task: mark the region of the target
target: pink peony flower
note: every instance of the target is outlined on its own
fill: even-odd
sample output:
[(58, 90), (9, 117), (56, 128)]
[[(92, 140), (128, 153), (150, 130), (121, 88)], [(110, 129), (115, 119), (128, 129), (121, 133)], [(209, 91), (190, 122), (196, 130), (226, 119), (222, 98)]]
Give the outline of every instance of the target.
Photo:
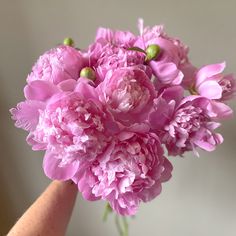
[(147, 75), (151, 76), (151, 71), (150, 67), (143, 64), (144, 62), (145, 55), (142, 53), (136, 51), (128, 50), (128, 48), (121, 47), (110, 43), (106, 41), (102, 41), (102, 42), (99, 41), (95, 43), (89, 48), (88, 55), (90, 63), (90, 64), (95, 70), (97, 74), (98, 78), (98, 83), (104, 80), (108, 71), (112, 70), (113, 71), (120, 68), (134, 66), (138, 67), (146, 71)]
[(155, 106), (154, 111), (150, 114), (149, 119), (151, 127), (154, 130), (160, 135), (162, 141), (166, 146), (170, 155), (181, 155), (186, 151), (193, 150), (197, 155), (196, 146), (207, 151), (213, 151), (217, 146), (223, 142), (223, 137), (219, 134), (213, 131), (221, 125), (215, 121), (232, 116), (232, 110), (224, 104), (219, 102), (214, 102), (204, 97), (198, 96), (189, 96), (183, 99), (182, 89), (179, 87), (173, 87), (171, 88), (167, 88), (155, 101)]
[(32, 81), (27, 84), (24, 89), (24, 93), (26, 98), (26, 100), (17, 104), (16, 108), (9, 109), (12, 115), (12, 119), (16, 121), (15, 125), (20, 128), (24, 129), (28, 131), (33, 131), (36, 127), (39, 121), (39, 116), (45, 108), (47, 103), (51, 97), (59, 93), (70, 91), (79, 90), (83, 87), (83, 93), (86, 92), (90, 93), (92, 88), (90, 88), (89, 84), (91, 82), (85, 79), (81, 78), (77, 81), (71, 79), (61, 82), (57, 85), (52, 84), (51, 82), (42, 80), (38, 80)]
[(92, 97), (91, 94), (82, 94), (78, 91), (70, 93), (59, 93), (52, 97), (48, 102), (45, 110), (40, 113), (38, 125), (35, 130), (28, 139), (28, 142), (33, 145), (33, 149), (37, 149), (38, 144), (45, 149), (64, 153), (63, 160), (65, 163), (67, 159), (74, 158), (78, 158), (95, 159), (97, 155), (101, 153), (111, 138), (110, 135), (113, 132), (112, 127), (112, 121), (110, 116), (104, 109), (101, 104)]
[(233, 75), (229, 75), (225, 76), (221, 74), (225, 68), (225, 63), (220, 63), (218, 64), (214, 64), (205, 66), (198, 71), (196, 75), (196, 79), (195, 86), (194, 88), (199, 95), (212, 99), (228, 100), (234, 97), (236, 93), (236, 81)]
[(188, 55), (187, 57), (188, 52), (188, 48), (178, 39), (169, 37), (165, 32), (163, 25), (158, 25), (151, 28), (148, 27), (144, 28), (143, 25), (143, 20), (139, 19), (139, 27), (140, 35), (134, 45), (141, 48), (145, 51), (149, 45), (157, 45), (161, 48), (161, 52), (155, 60), (150, 60), (150, 65), (153, 71), (153, 73), (157, 78), (157, 83), (166, 85), (168, 84), (173, 85), (177, 85), (181, 83), (184, 76), (180, 68), (189, 62)]
[(144, 121), (152, 105), (153, 100), (155, 96), (155, 90), (153, 85), (150, 80), (147, 76), (142, 70), (134, 68), (122, 68), (114, 72), (110, 70), (105, 79), (97, 88), (100, 100), (113, 115), (114, 115), (115, 119), (127, 125), (134, 124), (132, 123)]
[(115, 211), (122, 215), (134, 215), (136, 212), (141, 201), (146, 202), (151, 200), (161, 193), (161, 183), (170, 179), (171, 176), (172, 166), (168, 160), (163, 155), (163, 150), (157, 136), (151, 133), (147, 134), (140, 134), (132, 132), (122, 131), (116, 138), (112, 140), (108, 148), (104, 154), (90, 166), (82, 164), (74, 178), (74, 182), (78, 182), (78, 187), (85, 198), (89, 200), (100, 199), (107, 200)]
[(64, 93), (58, 94), (49, 101), (44, 111), (40, 115), (38, 124), (28, 141), (36, 150), (39, 143), (41, 148), (42, 147), (47, 150), (44, 160), (44, 171), (47, 176), (53, 179), (70, 179), (76, 173), (81, 161), (85, 161), (90, 162), (95, 160), (105, 151), (107, 144), (111, 142), (112, 136), (118, 129), (111, 116), (107, 113), (99, 102), (95, 100), (94, 94), (91, 94), (90, 91), (85, 94), (81, 94), (82, 90), (71, 93)]
[(168, 36), (164, 30), (164, 26), (162, 25), (157, 25), (151, 28), (149, 27), (145, 27), (144, 29), (143, 25), (142, 20), (140, 20), (139, 25), (140, 36), (138, 38), (135, 44), (137, 46), (145, 50), (149, 45), (156, 44), (161, 48), (161, 53), (158, 58), (158, 61), (165, 62), (172, 62), (178, 66), (183, 64), (189, 61), (187, 54), (188, 54), (188, 47), (183, 44), (179, 39)]
[(84, 65), (85, 60), (80, 52), (72, 47), (63, 45), (52, 49), (43, 54), (38, 60), (32, 69), (32, 71), (28, 77), (27, 82), (38, 80), (44, 80), (52, 82), (53, 84), (57, 84), (63, 81), (70, 79), (77, 80), (79, 77), (79, 73)]

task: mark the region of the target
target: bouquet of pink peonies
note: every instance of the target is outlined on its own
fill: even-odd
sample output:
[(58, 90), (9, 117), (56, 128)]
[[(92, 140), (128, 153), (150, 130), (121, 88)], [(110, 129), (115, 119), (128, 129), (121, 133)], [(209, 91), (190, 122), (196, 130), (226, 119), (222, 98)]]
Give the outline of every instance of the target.
[(46, 150), (43, 165), (44, 172), (49, 178), (63, 181), (71, 180), (76, 184), (84, 199), (92, 201), (101, 199), (108, 202), (108, 207), (121, 215), (135, 215), (141, 202), (149, 202), (160, 194), (163, 182), (167, 181), (171, 178), (172, 166), (166, 156), (181, 156), (187, 151), (192, 151), (198, 157), (198, 148), (208, 151), (212, 151), (223, 142), (222, 136), (214, 130), (220, 126), (220, 121), (231, 116), (232, 111), (226, 102), (236, 94), (236, 84), (233, 75), (222, 75), (226, 63), (213, 64), (198, 68), (192, 65), (188, 57), (188, 49), (180, 40), (168, 36), (165, 32), (163, 26), (143, 27), (143, 22), (140, 18), (138, 25), (140, 34), (137, 36), (128, 31), (114, 31), (110, 29), (102, 28), (98, 29), (95, 40), (86, 50), (79, 50), (73, 46), (73, 41), (68, 38), (64, 40), (64, 44), (48, 51), (38, 59), (27, 79), (27, 84), (24, 89), (25, 100), (10, 110), (16, 126), (29, 132), (27, 139), (33, 150)]

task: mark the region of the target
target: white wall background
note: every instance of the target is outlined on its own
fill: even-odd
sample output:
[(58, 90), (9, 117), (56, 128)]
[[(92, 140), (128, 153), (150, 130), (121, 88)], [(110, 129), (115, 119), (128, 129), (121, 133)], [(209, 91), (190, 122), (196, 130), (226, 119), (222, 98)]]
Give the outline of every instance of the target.
[[(194, 63), (199, 66), (204, 64), (220, 62), (224, 60), (228, 62), (227, 72), (236, 72), (236, 0), (230, 0), (142, 0), (95, 0), (91, 1), (69, 0), (0, 0), (0, 167), (0, 234), (6, 232), (13, 223), (44, 189), (50, 181), (44, 176), (41, 166), (43, 153), (34, 153), (25, 143), (26, 133), (15, 128), (8, 112), (9, 108), (23, 99), (22, 90), (25, 84), (25, 79), (37, 57), (45, 51), (60, 42), (67, 36), (72, 36), (79, 47), (84, 48), (93, 40), (96, 28), (101, 25), (114, 28), (129, 29), (137, 33), (136, 24), (138, 17), (144, 17), (146, 25), (164, 23), (169, 34), (180, 37), (191, 49), (190, 55)], [(160, 197), (148, 204), (142, 205), (136, 219), (131, 222), (131, 236), (148, 235), (173, 236), (210, 236), (232, 236), (236, 235), (236, 142), (236, 124), (234, 119), (226, 123), (221, 129), (226, 142), (213, 153), (202, 152), (201, 158), (197, 159), (189, 154), (185, 159), (172, 159), (175, 168), (171, 181), (163, 185), (163, 191)], [(82, 200), (79, 196), (68, 230), (68, 236), (92, 236), (117, 235), (111, 218), (106, 225), (101, 222), (104, 202), (89, 203)], [(236, 108), (235, 102), (231, 104)]]

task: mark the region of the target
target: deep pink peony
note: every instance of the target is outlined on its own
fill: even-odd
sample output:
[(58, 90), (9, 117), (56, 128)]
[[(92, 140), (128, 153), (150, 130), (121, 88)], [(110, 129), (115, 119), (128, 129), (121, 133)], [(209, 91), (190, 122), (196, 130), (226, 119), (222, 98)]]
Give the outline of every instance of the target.
[(170, 155), (182, 155), (184, 152), (193, 150), (197, 156), (198, 154), (195, 147), (199, 147), (207, 151), (213, 151), (216, 147), (223, 142), (223, 137), (219, 134), (213, 131), (221, 125), (215, 121), (232, 116), (232, 110), (224, 104), (219, 102), (214, 102), (204, 97), (198, 96), (190, 96), (183, 98), (183, 92), (182, 88), (177, 86), (177, 87), (168, 88), (155, 100), (154, 111), (150, 114), (149, 119), (151, 127), (160, 135), (162, 141), (166, 146)]
[(144, 121), (148, 114), (148, 112), (151, 108), (154, 98), (156, 94), (154, 87), (150, 80), (147, 76), (145, 72), (139, 69), (133, 68), (122, 68), (115, 71), (110, 71), (107, 75), (105, 79), (96, 89), (98, 93), (100, 101), (105, 105), (110, 112), (114, 115), (115, 119), (127, 125), (132, 124), (136, 122), (140, 122)]
[(225, 63), (218, 63), (220, 64), (216, 64), (208, 65), (203, 67), (197, 72), (196, 77), (195, 87), (194, 88), (199, 95), (212, 99), (228, 100), (234, 97), (236, 93), (236, 81), (233, 75), (227, 75), (225, 76), (221, 73), (224, 71), (225, 67)]
[(27, 83), (36, 80), (44, 80), (49, 81), (55, 84), (57, 84), (63, 81), (70, 79), (77, 80), (79, 77), (79, 73), (83, 66), (84, 66), (85, 60), (80, 52), (74, 48), (69, 46), (59, 46), (48, 51), (41, 56), (39, 58), (35, 65), (33, 66), (32, 70), (27, 79)]
[(82, 164), (80, 169), (74, 178), (74, 182), (78, 182), (78, 187), (85, 198), (89, 200), (100, 199), (107, 200), (115, 211), (122, 215), (135, 215), (141, 201), (146, 202), (151, 200), (161, 193), (161, 183), (170, 179), (171, 176), (172, 166), (168, 160), (163, 155), (163, 150), (157, 136), (151, 133), (147, 134), (140, 134), (132, 132), (123, 131), (113, 139), (105, 153), (91, 165)]

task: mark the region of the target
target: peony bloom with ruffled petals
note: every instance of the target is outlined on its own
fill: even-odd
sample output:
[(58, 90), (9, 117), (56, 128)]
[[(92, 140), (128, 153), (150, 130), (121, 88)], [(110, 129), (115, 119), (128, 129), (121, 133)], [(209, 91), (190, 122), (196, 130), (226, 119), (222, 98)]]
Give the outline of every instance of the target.
[(213, 64), (202, 67), (197, 73), (196, 76), (196, 80), (195, 84), (194, 89), (199, 95), (206, 97), (210, 99), (224, 100), (228, 100), (232, 98), (236, 95), (236, 81), (233, 75), (227, 75), (225, 76), (221, 73), (224, 71), (225, 67), (225, 63), (220, 63), (218, 64)]
[(132, 123), (144, 121), (148, 114), (148, 112), (151, 108), (153, 100), (156, 94), (154, 87), (150, 80), (147, 76), (145, 72), (139, 69), (133, 68), (122, 68), (115, 71), (110, 71), (107, 75), (105, 79), (96, 89), (98, 92), (100, 101), (105, 105), (110, 112), (114, 115), (115, 119), (127, 125), (134, 124)]
[(101, 104), (93, 98), (83, 97), (79, 91), (69, 93), (59, 93), (52, 97), (48, 102), (45, 110), (40, 113), (38, 125), (32, 135), (27, 141), (33, 145), (44, 144), (44, 149), (55, 151), (56, 150), (64, 153), (64, 161), (69, 158), (73, 157), (78, 158), (95, 159), (97, 155), (101, 153), (110, 140), (110, 134), (112, 133), (111, 126), (111, 118), (107, 112), (103, 108)]
[(41, 56), (40, 56), (38, 60), (33, 67), (32, 70), (27, 79), (27, 83), (36, 80), (44, 80), (49, 81), (56, 84), (69, 79), (78, 80), (80, 71), (84, 65), (85, 61), (82, 55), (79, 51), (72, 47), (63, 45), (52, 49), (48, 51)]
[(78, 187), (85, 198), (89, 200), (100, 199), (107, 200), (115, 211), (122, 215), (135, 215), (141, 201), (146, 202), (151, 200), (161, 193), (161, 183), (169, 180), (171, 176), (172, 166), (168, 160), (163, 155), (163, 150), (157, 136), (151, 133), (147, 134), (140, 134), (132, 132), (123, 131), (113, 140), (104, 154), (90, 166), (83, 164), (78, 172), (74, 177), (74, 181), (78, 183)]
[(190, 96), (183, 98), (183, 90), (179, 87), (173, 87), (165, 90), (155, 101), (155, 111), (150, 114), (149, 119), (151, 127), (161, 136), (161, 140), (166, 146), (170, 155), (182, 155), (184, 152), (193, 150), (197, 156), (196, 146), (207, 151), (211, 151), (215, 150), (216, 146), (222, 143), (223, 139), (221, 135), (213, 131), (221, 125), (215, 121), (232, 116), (232, 110), (226, 105), (222, 103), (212, 101), (204, 97), (198, 96)]
[(103, 41), (102, 42), (98, 41), (91, 46), (89, 50), (88, 55), (90, 62), (90, 66), (92, 66), (95, 70), (98, 76), (98, 80), (99, 82), (103, 81), (106, 76), (107, 72), (112, 70), (113, 71), (120, 68), (134, 66), (138, 67), (146, 71), (147, 75), (151, 76), (151, 70), (149, 66), (145, 65), (144, 64), (145, 55), (142, 53), (136, 51), (128, 50), (128, 48), (119, 47), (110, 43), (105, 41), (105, 45)]

